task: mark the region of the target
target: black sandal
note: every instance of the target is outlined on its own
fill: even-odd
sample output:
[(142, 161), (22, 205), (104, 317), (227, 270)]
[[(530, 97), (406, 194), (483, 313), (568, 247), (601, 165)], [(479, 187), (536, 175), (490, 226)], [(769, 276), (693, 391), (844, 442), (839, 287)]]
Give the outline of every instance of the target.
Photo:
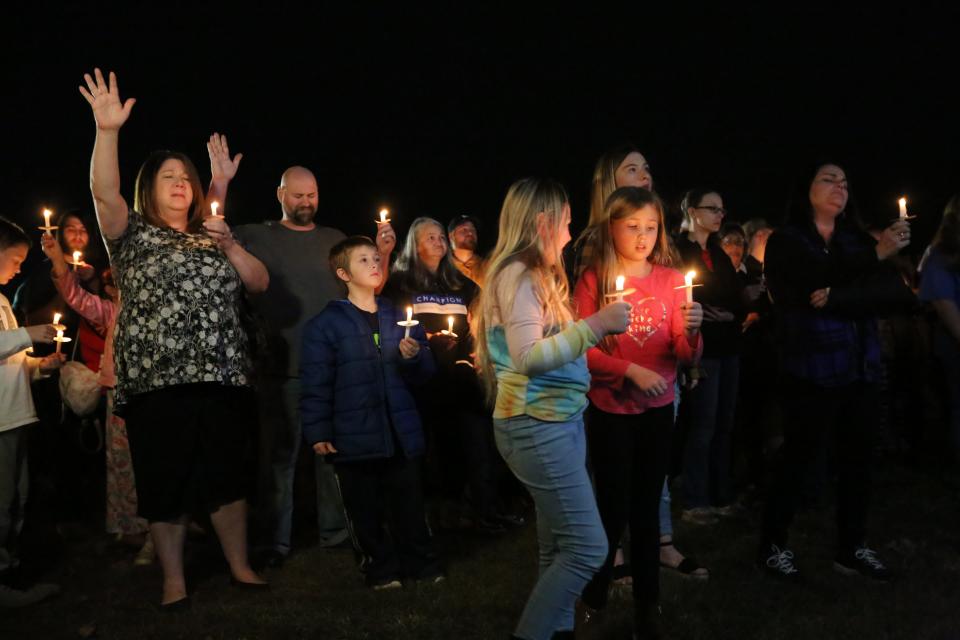
[[(701, 580), (709, 580), (709, 570), (702, 566), (693, 558), (689, 556), (685, 556), (679, 564), (674, 566), (660, 560), (660, 566), (678, 573), (685, 577)], [(661, 541), (659, 546), (663, 547), (674, 546), (672, 538), (668, 541)], [(700, 570), (704, 573), (695, 573)]]

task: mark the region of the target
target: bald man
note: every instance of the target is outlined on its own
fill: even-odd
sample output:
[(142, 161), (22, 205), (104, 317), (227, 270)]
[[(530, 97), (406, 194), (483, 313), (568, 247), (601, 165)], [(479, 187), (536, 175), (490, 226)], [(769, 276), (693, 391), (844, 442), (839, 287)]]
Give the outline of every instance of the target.
[[(282, 210), (282, 220), (237, 227), (233, 232), (247, 250), (262, 261), (270, 272), (270, 284), (266, 292), (249, 298), (265, 324), (266, 345), (256, 345), (260, 377), (258, 387), (262, 434), (261, 442), (260, 513), (269, 543), (266, 560), (269, 566), (281, 566), (290, 552), (293, 508), (293, 481), (301, 438), (301, 428), (298, 404), (300, 395), (299, 362), (301, 335), (304, 324), (321, 311), (330, 301), (343, 295), (327, 263), (330, 248), (346, 237), (340, 230), (316, 225), (314, 221), (318, 206), (318, 185), (313, 173), (304, 167), (294, 166), (284, 172), (276, 194)], [(332, 466), (317, 455), (314, 466), (317, 491), (319, 541), (322, 546), (338, 546), (348, 538), (343, 509)]]

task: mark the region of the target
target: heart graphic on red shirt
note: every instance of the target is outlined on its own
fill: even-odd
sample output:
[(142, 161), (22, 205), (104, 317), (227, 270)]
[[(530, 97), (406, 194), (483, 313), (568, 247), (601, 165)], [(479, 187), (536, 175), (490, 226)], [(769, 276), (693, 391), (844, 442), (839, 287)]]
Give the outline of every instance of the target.
[(654, 297), (647, 297), (632, 303), (627, 333), (642, 347), (645, 343), (663, 324), (667, 317), (667, 311), (663, 302)]

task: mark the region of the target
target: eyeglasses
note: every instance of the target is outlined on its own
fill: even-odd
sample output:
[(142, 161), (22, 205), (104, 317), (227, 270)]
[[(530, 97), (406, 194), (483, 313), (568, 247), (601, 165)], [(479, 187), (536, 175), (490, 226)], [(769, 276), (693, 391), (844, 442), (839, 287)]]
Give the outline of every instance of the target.
[(708, 210), (715, 214), (725, 215), (727, 213), (726, 209), (722, 207), (710, 206), (698, 206), (694, 209), (699, 209)]

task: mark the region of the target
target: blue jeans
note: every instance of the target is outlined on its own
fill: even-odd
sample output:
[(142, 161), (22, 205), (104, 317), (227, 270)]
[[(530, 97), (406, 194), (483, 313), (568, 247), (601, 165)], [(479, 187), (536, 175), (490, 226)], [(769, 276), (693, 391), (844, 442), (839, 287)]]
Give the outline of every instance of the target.
[(683, 458), (683, 469), (685, 501), (687, 509), (726, 505), (732, 500), (730, 473), (731, 441), (738, 390), (739, 376), (739, 355), (713, 358), (703, 358), (700, 364), (706, 375), (684, 400), (689, 402), (687, 415), (689, 419)]
[[(285, 555), (290, 552), (294, 502), (294, 478), (302, 435), (299, 409), (300, 393), (300, 378), (264, 377), (258, 386), (262, 434), (261, 486), (262, 504), (271, 548)], [(316, 487), (318, 532), (320, 546), (335, 546), (348, 538), (346, 520), (333, 465), (325, 462), (321, 456), (313, 456)]]
[(608, 547), (586, 466), (586, 444), (582, 416), (566, 422), (545, 422), (524, 415), (512, 418), (494, 420), (495, 437), (498, 450), (513, 473), (527, 488), (536, 503), (539, 550), (539, 578), (527, 602), (515, 632), (516, 636), (530, 640), (548, 639), (557, 631), (573, 630), (574, 604), (586, 585), (605, 561)]

